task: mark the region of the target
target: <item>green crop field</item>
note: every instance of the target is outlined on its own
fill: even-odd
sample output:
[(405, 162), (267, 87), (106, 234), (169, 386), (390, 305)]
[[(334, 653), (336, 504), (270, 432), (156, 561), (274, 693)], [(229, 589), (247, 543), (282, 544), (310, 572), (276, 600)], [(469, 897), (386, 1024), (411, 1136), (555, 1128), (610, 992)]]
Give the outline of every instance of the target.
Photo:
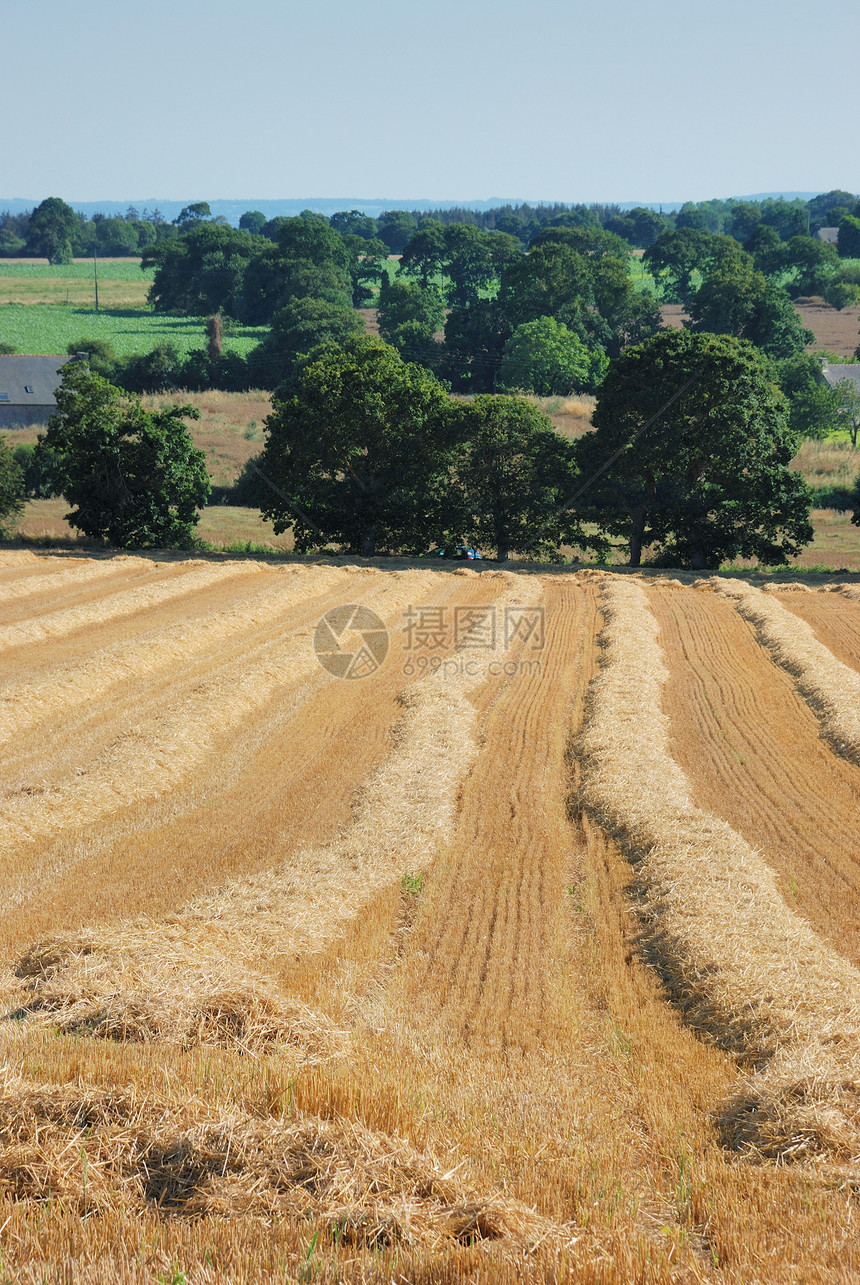
[[(157, 343), (169, 341), (182, 353), (205, 346), (205, 319), (156, 315), (145, 302), (154, 270), (141, 271), (139, 259), (106, 259), (98, 262), (100, 312), (94, 310), (93, 260), (80, 260), (62, 266), (24, 260), (0, 260), (0, 342), (11, 344), (18, 353), (37, 355), (65, 354), (69, 345), (85, 339), (100, 339), (111, 343), (118, 356), (124, 357), (151, 350)], [(224, 337), (225, 348), (245, 354), (266, 334), (265, 328), (235, 326)]]
[[(0, 280), (9, 277), (46, 281), (57, 279), (64, 280), (93, 279), (94, 267), (92, 258), (77, 259), (68, 265), (53, 265), (41, 260), (9, 259), (0, 259)], [(141, 270), (140, 258), (123, 258), (119, 259), (98, 259), (97, 266), (99, 281), (142, 281), (148, 285), (154, 275), (154, 269)]]
[[(86, 339), (99, 339), (111, 343), (118, 356), (123, 357), (150, 350), (161, 342), (170, 341), (180, 352), (205, 347), (205, 319), (177, 317), (154, 313), (148, 309), (103, 309), (97, 314), (90, 308), (46, 304), (36, 305), (8, 304), (0, 307), (0, 342), (11, 344), (18, 353), (38, 355), (64, 354), (70, 344)], [(266, 328), (238, 327), (224, 338), (224, 347), (245, 355), (266, 334)]]

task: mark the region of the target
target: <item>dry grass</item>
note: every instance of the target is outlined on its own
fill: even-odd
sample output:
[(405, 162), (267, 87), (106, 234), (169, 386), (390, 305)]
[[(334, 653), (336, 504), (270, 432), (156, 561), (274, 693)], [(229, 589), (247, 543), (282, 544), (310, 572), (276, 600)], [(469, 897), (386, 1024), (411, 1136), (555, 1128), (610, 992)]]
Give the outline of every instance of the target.
[(823, 350), (848, 358), (852, 357), (858, 345), (858, 325), (860, 321), (860, 309), (854, 307), (837, 310), (817, 297), (797, 299), (794, 305), (803, 325), (814, 333), (815, 340), (806, 350), (812, 352)]
[[(50, 305), (88, 311), (94, 307), (94, 286), (92, 278), (46, 277), (33, 278), (5, 276), (0, 265), (0, 305)], [(147, 302), (147, 295), (151, 282), (147, 274), (139, 273), (139, 280), (113, 280), (103, 274), (99, 280), (99, 303), (103, 310), (145, 309)], [(81, 334), (85, 336), (89, 319), (85, 314), (80, 320)]]
[(784, 607), (775, 599), (752, 586), (739, 582), (715, 578), (709, 583), (733, 600), (742, 616), (755, 625), (760, 640), (776, 661), (795, 678), (798, 689), (819, 717), (823, 732), (836, 752), (860, 765), (860, 674), (835, 658), (830, 650), (816, 638), (813, 628)]
[[(316, 596), (347, 578), (346, 573), (334, 568), (290, 568), (276, 570), (251, 564), (260, 573), (258, 579), (263, 582), (253, 594), (199, 620), (181, 622), (94, 652), (27, 683), (8, 684), (0, 689), (0, 743), (17, 735), (43, 718), (47, 710), (53, 718), (78, 706), (102, 700), (116, 684), (130, 677), (155, 673), (171, 666), (179, 666), (229, 638), (277, 618), (291, 606)], [(71, 570), (41, 577), (22, 586), (32, 593), (49, 582), (70, 575), (76, 584), (79, 573)], [(117, 571), (116, 562), (90, 564), (95, 572)], [(129, 560), (121, 559), (121, 566), (127, 566)]]
[(0, 1193), (19, 1202), (55, 1201), (84, 1217), (103, 1217), (120, 1209), (146, 1211), (154, 1206), (167, 1216), (187, 1218), (251, 1216), (267, 1220), (312, 1218), (330, 1241), (379, 1249), (394, 1244), (433, 1246), (503, 1240), (521, 1244), (547, 1234), (547, 1222), (508, 1198), (477, 1195), (429, 1154), (417, 1151), (403, 1139), (383, 1136), (352, 1122), (300, 1116), (288, 1120), (213, 1112), (198, 1100), (178, 1110), (168, 1101), (135, 1093), (74, 1086), (58, 1089), (7, 1078), (0, 1099)]
[(261, 391), (238, 393), (210, 390), (205, 392), (180, 392), (147, 396), (141, 400), (148, 409), (159, 409), (176, 404), (190, 404), (200, 410), (200, 420), (188, 422), (196, 447), (205, 452), (207, 467), (215, 486), (232, 486), (248, 459), (262, 451), (264, 436), (264, 421), (271, 411), (271, 393)]
[(860, 468), (860, 450), (853, 448), (847, 436), (843, 439), (804, 439), (796, 456), (792, 462), (792, 468), (800, 473), (813, 488), (838, 487), (851, 488)]
[(829, 509), (813, 509), (809, 517), (814, 529), (813, 541), (791, 563), (792, 568), (801, 573), (807, 568), (814, 570), (830, 568), (838, 572), (860, 572), (860, 527), (851, 523), (851, 513)]
[[(649, 579), (648, 600), (660, 626), (660, 641), (670, 676), (663, 689), (664, 710), (669, 719), (672, 755), (688, 777), (698, 807), (727, 821), (751, 846), (761, 851), (777, 875), (782, 896), (846, 959), (860, 966), (860, 929), (856, 909), (860, 895), (860, 865), (852, 838), (856, 825), (860, 769), (834, 754), (822, 736), (819, 722), (788, 673), (778, 667), (758, 641), (754, 627), (737, 612), (731, 599), (719, 593), (701, 592)], [(848, 647), (860, 658), (860, 612), (840, 594), (806, 590), (781, 592), (779, 601), (810, 620), (820, 639), (832, 649), (841, 644), (839, 658), (849, 664)]]
[(591, 420), (596, 404), (596, 398), (587, 394), (579, 394), (567, 397), (555, 397), (543, 398), (529, 395), (527, 399), (550, 418), (555, 428), (561, 435), (571, 439), (577, 439), (592, 430)]
[[(78, 761), (61, 781), (56, 779), (48, 786), (12, 785), (0, 807), (0, 848), (9, 864), (22, 845), (42, 843), (66, 827), (82, 828), (125, 806), (168, 794), (216, 753), (220, 744), (255, 712), (320, 671), (305, 627), (285, 637), (278, 636), (252, 653), (245, 652), (219, 671), (218, 680), (197, 685), (167, 712), (124, 728), (84, 770)], [(395, 573), (375, 592), (365, 595), (365, 602), (383, 614), (404, 609), (413, 593), (417, 574)], [(255, 563), (199, 567), (165, 587), (179, 597), (183, 581), (196, 588), (239, 572), (265, 574)], [(138, 607), (142, 590), (130, 590), (127, 595)], [(90, 621), (97, 624), (103, 618), (94, 607), (90, 612)], [(16, 894), (6, 892), (14, 904)]]
[(643, 946), (690, 1025), (757, 1068), (747, 1094), (727, 1107), (722, 1125), (731, 1145), (781, 1159), (832, 1153), (841, 1161), (854, 1161), (860, 1147), (860, 1087), (854, 1070), (860, 1049), (860, 974), (827, 947), (781, 899), (771, 868), (727, 824), (695, 807), (687, 778), (669, 754), (667, 721), (660, 704), (667, 673), (658, 640), (658, 628), (643, 589), (636, 582), (612, 580), (606, 587), (605, 667), (593, 686), (589, 726), (578, 747), (585, 762), (583, 804), (622, 839), (634, 862), (643, 926)]
[[(291, 552), (294, 544), (291, 531), (276, 536), (272, 523), (264, 520), (256, 509), (218, 504), (207, 507), (200, 512), (200, 519), (195, 529), (195, 536), (218, 549), (241, 551), (249, 544), (257, 551), (264, 547), (277, 552)], [(64, 519), (69, 506), (61, 498), (28, 501), (17, 525), (16, 531), (25, 538), (40, 540), (84, 541)]]
[[(50, 593), (70, 587), (75, 588), (79, 585), (118, 574), (118, 567), (111, 561), (100, 562), (90, 559), (70, 559), (63, 571), (50, 571), (49, 565), (32, 554), (24, 554), (20, 565), (31, 567), (33, 571), (38, 573), (21, 580), (2, 586), (2, 597), (4, 604), (38, 594)], [(150, 569), (149, 564), (140, 558), (136, 564), (142, 569)], [(127, 559), (125, 565), (126, 570), (132, 565), (134, 559)]]

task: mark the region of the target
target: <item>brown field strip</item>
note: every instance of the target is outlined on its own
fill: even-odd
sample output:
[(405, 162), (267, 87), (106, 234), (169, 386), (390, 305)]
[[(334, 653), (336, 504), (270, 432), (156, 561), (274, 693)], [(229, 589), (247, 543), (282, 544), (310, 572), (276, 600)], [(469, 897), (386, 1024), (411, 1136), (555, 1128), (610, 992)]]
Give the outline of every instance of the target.
[(25, 629), (25, 642), (37, 638), (36, 622), (46, 617), (49, 631), (46, 636), (63, 631), (52, 627), (54, 618), (62, 622), (65, 613), (82, 612), (85, 625), (87, 609), (111, 595), (134, 588), (149, 588), (169, 579), (177, 572), (169, 565), (151, 559), (123, 557), (98, 562), (96, 575), (77, 575), (54, 586), (52, 575), (47, 574), (38, 578), (38, 583), (31, 581), (31, 591), (19, 598), (13, 596), (3, 601), (1, 630)]
[(860, 965), (860, 853), (856, 841), (860, 816), (860, 769), (836, 757), (821, 737), (817, 718), (796, 690), (792, 677), (777, 667), (755, 639), (755, 631), (722, 596), (683, 588), (658, 588), (648, 596), (661, 630), (660, 639), (671, 678), (664, 689), (665, 708), (670, 720), (672, 754), (691, 781), (697, 805), (722, 817), (762, 853), (779, 875), (782, 895), (826, 938), (851, 961)]
[(81, 705), (92, 705), (120, 685), (169, 669), (175, 679), (175, 669), (226, 646), (230, 638), (240, 637), (243, 652), (249, 647), (253, 634), (264, 624), (276, 621), (279, 628), (290, 628), (288, 609), (303, 604), (310, 606), (327, 588), (349, 580), (345, 573), (333, 568), (291, 568), (285, 572), (273, 571), (262, 577), (252, 593), (237, 600), (235, 589), (226, 608), (145, 633), (93, 652), (75, 662), (54, 667), (50, 665), (50, 651), (42, 652), (40, 675), (30, 681), (10, 682), (0, 687), (0, 743), (47, 718), (52, 722)]
[(729, 598), (743, 617), (755, 625), (758, 639), (776, 662), (791, 674), (799, 691), (818, 717), (822, 732), (837, 753), (860, 766), (860, 673), (842, 663), (821, 642), (807, 623), (781, 605), (776, 594), (763, 592), (751, 585), (716, 577), (708, 585)]
[[(393, 647), (391, 657), (372, 684), (331, 682), (318, 666), (291, 698), (261, 708), (239, 738), (224, 747), (217, 763), (207, 763), (203, 779), (192, 777), (180, 793), (173, 792), (157, 804), (142, 804), (101, 820), (98, 833), (62, 837), (54, 849), (41, 850), (41, 865), (52, 870), (52, 888), (43, 892), (38, 867), (27, 867), (16, 883), (9, 877), (3, 892), (10, 909), (14, 895), (19, 909), (6, 920), (4, 935), (20, 945), (47, 931), (113, 920), (125, 914), (173, 910), (231, 876), (253, 873), (274, 865), (283, 853), (304, 843), (325, 841), (348, 820), (352, 795), (363, 774), (387, 750), (389, 729), (398, 716), (397, 694), (411, 680), (402, 673), (402, 657)], [(498, 592), (498, 581), (425, 575), (417, 600), (486, 601)], [(367, 601), (366, 576), (356, 586), (354, 575), (336, 597), (315, 599), (307, 608), (314, 621), (321, 610), (356, 596)], [(175, 901), (167, 897), (158, 865), (149, 860), (153, 849), (176, 871)], [(83, 861), (89, 877), (82, 885), (78, 871)]]
[[(30, 844), (43, 844), (64, 830), (75, 838), (89, 834), (95, 822), (126, 807), (138, 807), (165, 796), (175, 805), (180, 785), (205, 767), (224, 740), (246, 729), (248, 720), (276, 697), (284, 699), (286, 694), (320, 673), (309, 636), (320, 612), (353, 599), (356, 587), (349, 576), (329, 600), (324, 596), (304, 609), (304, 627), (287, 634), (271, 622), (261, 638), (231, 647), (220, 668), (204, 661), (200, 666), (202, 681), (193, 672), (178, 694), (172, 691), (168, 674), (160, 692), (166, 707), (146, 704), (146, 717), (122, 728), (102, 746), (97, 741), (91, 761), (73, 756), (78, 739), (73, 736), (56, 776), (34, 785), (13, 783), (14, 793), (0, 805), (0, 847), (6, 856), (3, 873), (7, 897), (13, 906), (32, 884), (27, 855)], [(362, 585), (364, 601), (382, 614), (403, 612), (425, 573), (396, 573), (374, 578), (372, 590)]]
[[(179, 982), (178, 1002), (186, 1001), (184, 976), (205, 964), (204, 971), (223, 973), (240, 966), (259, 972), (260, 967), (320, 948), (335, 936), (342, 921), (355, 917), (377, 888), (399, 879), (405, 868), (419, 867), (431, 857), (434, 844), (450, 825), (457, 781), (469, 764), (469, 739), (458, 729), (467, 710), (455, 689), (474, 680), (458, 678), (456, 682), (427, 678), (413, 688), (391, 755), (364, 787), (354, 821), (329, 848), (276, 856), (287, 863), (250, 881), (241, 879), (171, 920), (165, 945), (163, 925), (158, 922), (120, 929), (109, 938), (84, 936), (81, 947), (61, 947), (61, 955), (75, 955), (61, 971), (59, 986), (65, 995), (75, 994), (70, 1021), (78, 1022), (81, 1004), (103, 1003), (92, 999), (119, 985), (126, 1008), (140, 989), (151, 991), (153, 974), (166, 965), (174, 981), (166, 980), (158, 989), (160, 1007), (169, 1015), (175, 982)], [(37, 977), (40, 1007), (49, 991), (51, 1022), (61, 1020), (52, 964), (44, 978)], [(406, 604), (402, 589), (414, 590), (418, 573), (404, 574), (399, 603)], [(455, 765), (447, 751), (449, 740), (460, 760)], [(53, 958), (57, 948), (51, 944), (42, 950)], [(81, 974), (77, 987), (67, 979)]]
[[(145, 586), (121, 590), (104, 598), (94, 586), (88, 594), (90, 601), (58, 610), (50, 610), (44, 615), (0, 626), (0, 651), (33, 644), (136, 614), (170, 601), (183, 598), (191, 592), (204, 589), (220, 581), (251, 576), (260, 573), (255, 563), (203, 564), (187, 562), (178, 566), (158, 567), (159, 581)], [(31, 611), (40, 609), (38, 601), (29, 605)]]
[[(126, 579), (134, 570), (139, 572), (152, 570), (152, 564), (141, 558), (125, 557), (101, 561), (80, 559), (65, 559), (62, 570), (53, 569), (52, 560), (39, 560), (33, 556), (33, 569), (23, 578), (20, 573), (12, 583), (4, 578), (0, 584), (0, 606), (3, 624), (8, 623), (7, 612), (10, 604), (21, 599), (47, 594), (60, 594), (64, 591), (88, 587), (90, 582), (114, 577)], [(32, 603), (27, 603), (27, 610), (32, 611)], [(4, 557), (0, 553), (0, 566)], [(104, 592), (100, 585), (99, 592)]]
[[(132, 603), (134, 610), (98, 620), (87, 626), (48, 636), (22, 647), (0, 648), (0, 691), (8, 691), (22, 685), (59, 677), (62, 671), (74, 666), (85, 667), (96, 662), (108, 649), (150, 636), (167, 629), (190, 628), (215, 613), (234, 611), (243, 600), (273, 582), (265, 578), (274, 569), (258, 566), (260, 575), (247, 577), (241, 569), (244, 564), (233, 563), (215, 564), (225, 573), (231, 565), (241, 567), (237, 578), (227, 574), (197, 585), (191, 580), (184, 594), (174, 591), (173, 580), (183, 575), (182, 565), (168, 564), (169, 574), (144, 587), (170, 591), (154, 603)], [(119, 588), (119, 594), (107, 593), (106, 600), (135, 591)]]
[(774, 1157), (829, 1156), (852, 1167), (860, 1150), (860, 1096), (853, 1069), (860, 1050), (860, 973), (829, 947), (780, 896), (772, 867), (723, 819), (696, 806), (689, 779), (670, 754), (669, 723), (661, 704), (669, 676), (658, 639), (659, 625), (641, 585), (613, 577), (603, 589), (609, 619), (604, 634), (604, 669), (592, 686), (588, 726), (578, 745), (583, 764), (583, 803), (602, 824), (617, 833), (635, 863), (636, 885), (643, 906), (643, 947), (690, 1025), (756, 1068), (748, 1087), (724, 1116), (724, 1133), (731, 1145)]
[(801, 1243), (808, 1263), (818, 1254), (810, 1279), (838, 1279), (840, 1246), (818, 1245), (821, 1226), (846, 1229), (852, 1221), (850, 1198), (819, 1196), (798, 1174), (747, 1169), (724, 1157), (712, 1116), (740, 1083), (730, 1058), (694, 1038), (666, 1004), (653, 973), (636, 959), (629, 865), (587, 820), (577, 828), (567, 818), (567, 719), (577, 729), (595, 660), (596, 597), (579, 582), (547, 584), (547, 647), (540, 681), (518, 677), (478, 692), (485, 746), (465, 786), (456, 838), (434, 867), (415, 927), (400, 940), (392, 977), (363, 1003), (343, 1084), (312, 1081), (300, 1096), (311, 1107), (348, 1104), (375, 1125), (463, 1156), (466, 1147), (472, 1182), (483, 1188), (504, 1176), (505, 1190), (560, 1224), (532, 1266), (524, 1261), (514, 1279), (694, 1281), (767, 1279), (769, 1260), (785, 1261)]
[(780, 589), (776, 601), (809, 624), (818, 640), (843, 664), (860, 672), (860, 602), (856, 599), (837, 592)]
[[(100, 622), (94, 595), (88, 622), (0, 656), (0, 718), (9, 717), (0, 805), (0, 1276), (11, 1285), (73, 1279), (76, 1285), (312, 1281), (325, 1285), (513, 1285), (573, 1281), (596, 1285), (847, 1285), (858, 1277), (856, 1053), (860, 1043), (860, 975), (825, 944), (824, 904), (839, 905), (845, 951), (854, 883), (827, 885), (860, 770), (830, 750), (812, 710), (727, 597), (601, 573), (551, 574), (292, 565), (198, 582), (182, 563), (163, 582), (188, 590)], [(331, 606), (364, 602), (386, 620), (391, 648), (383, 667), (352, 683), (326, 675), (311, 649), (315, 623)], [(500, 632), (487, 651), (447, 634), (411, 650), (404, 612), (493, 611)], [(800, 875), (788, 909), (741, 821), (762, 826), (764, 858), (794, 842), (811, 899), (802, 906)], [(508, 615), (532, 623), (543, 608), (545, 632), (508, 634)], [(833, 860), (814, 865), (822, 834), (831, 835)], [(107, 577), (102, 607), (118, 595)]]

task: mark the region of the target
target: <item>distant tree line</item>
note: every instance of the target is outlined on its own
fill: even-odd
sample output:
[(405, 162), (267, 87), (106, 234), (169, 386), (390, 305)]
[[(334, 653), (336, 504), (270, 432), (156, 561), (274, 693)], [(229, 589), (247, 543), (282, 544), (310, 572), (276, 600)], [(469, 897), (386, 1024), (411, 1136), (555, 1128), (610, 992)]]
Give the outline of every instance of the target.
[[(860, 248), (860, 205), (852, 194), (836, 190), (811, 200), (715, 201), (685, 205), (671, 216), (643, 208), (626, 212), (610, 206), (510, 206), (488, 211), (388, 212), (375, 219), (358, 211), (268, 219), (259, 211), (247, 211), (234, 229), (201, 202), (184, 208), (172, 224), (132, 217), (117, 221), (131, 231), (145, 221), (149, 239), (140, 251), (142, 266), (154, 270), (148, 299), (157, 312), (213, 319), (211, 325), (267, 326), (265, 338), (244, 358), (215, 342), (184, 356), (168, 343), (120, 362), (105, 346), (82, 340), (74, 348), (90, 350), (94, 369), (132, 393), (181, 389), (277, 389), (320, 344), (342, 345), (367, 329), (360, 310), (374, 306), (381, 336), (408, 361), (418, 363), (458, 393), (477, 395), (528, 391), (548, 396), (597, 391), (611, 362), (661, 328), (660, 303), (677, 303), (686, 310), (685, 327), (695, 333), (727, 335), (751, 341), (771, 363), (773, 374), (789, 397), (792, 428), (807, 435), (823, 436), (842, 423), (837, 395), (823, 382), (818, 362), (803, 351), (813, 336), (801, 326), (792, 300), (817, 293), (839, 308), (860, 301), (860, 264), (843, 251)], [(33, 248), (65, 254), (82, 220), (58, 198), (50, 198), (31, 213), (26, 233)], [(837, 248), (810, 234), (833, 223), (841, 229)], [(96, 231), (112, 220), (83, 220)], [(636, 268), (635, 246), (646, 274)]]
[[(833, 190), (808, 200), (768, 199), (758, 202), (733, 199), (687, 202), (677, 210), (664, 212), (645, 207), (624, 210), (613, 204), (520, 203), (479, 211), (458, 207), (430, 211), (388, 210), (375, 218), (357, 210), (338, 212), (327, 221), (339, 234), (379, 241), (390, 254), (401, 254), (414, 235), (430, 222), (448, 226), (457, 224), (514, 236), (525, 248), (547, 227), (605, 228), (636, 248), (648, 248), (665, 231), (684, 228), (729, 235), (743, 243), (760, 227), (771, 228), (783, 242), (795, 236), (814, 236), (822, 226), (840, 228), (840, 252), (846, 257), (858, 257), (859, 196), (843, 190)], [(88, 217), (57, 197), (49, 197), (28, 213), (0, 212), (0, 256), (46, 257), (57, 263), (96, 252), (109, 256), (138, 255), (147, 247), (187, 229), (195, 220), (226, 224), (220, 216), (213, 216), (205, 200), (185, 207), (173, 222), (167, 222), (159, 211), (129, 206), (124, 216), (97, 214)], [(239, 220), (239, 229), (277, 242), (282, 218), (267, 219), (261, 211), (247, 210)]]

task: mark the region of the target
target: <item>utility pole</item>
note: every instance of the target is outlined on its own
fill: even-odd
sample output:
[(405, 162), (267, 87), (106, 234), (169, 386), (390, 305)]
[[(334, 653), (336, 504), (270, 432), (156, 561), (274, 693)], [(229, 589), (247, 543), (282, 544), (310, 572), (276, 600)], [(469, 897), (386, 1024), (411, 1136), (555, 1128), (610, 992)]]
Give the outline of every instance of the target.
[(98, 277), (97, 270), (97, 252), (95, 246), (93, 251), (94, 269), (94, 282), (95, 304), (95, 312), (99, 313)]

